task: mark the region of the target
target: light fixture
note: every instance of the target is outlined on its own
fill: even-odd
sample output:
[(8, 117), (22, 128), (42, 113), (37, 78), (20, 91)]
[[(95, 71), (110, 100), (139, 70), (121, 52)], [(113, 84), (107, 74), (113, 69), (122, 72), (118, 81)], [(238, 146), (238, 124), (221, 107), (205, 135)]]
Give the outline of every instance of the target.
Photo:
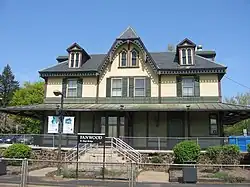
[(54, 90), (53, 92), (55, 96), (63, 95), (61, 91), (57, 90)]

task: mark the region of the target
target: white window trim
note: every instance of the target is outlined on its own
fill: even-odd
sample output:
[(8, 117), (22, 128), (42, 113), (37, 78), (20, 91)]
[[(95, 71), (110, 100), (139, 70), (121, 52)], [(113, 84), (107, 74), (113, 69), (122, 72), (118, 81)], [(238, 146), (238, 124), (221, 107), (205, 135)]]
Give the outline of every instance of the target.
[[(194, 60), (194, 50), (190, 48), (188, 48), (182, 49), (184, 48), (180, 49), (180, 50), (179, 52), (180, 56), (181, 65), (188, 66), (189, 65), (193, 65), (194, 63), (193, 64)], [(182, 50), (185, 50), (186, 58), (186, 64), (183, 64), (183, 60), (182, 56), (183, 58), (182, 54)], [(191, 51), (191, 63), (189, 62), (188, 57), (188, 49), (192, 50)]]
[[(131, 67), (135, 67), (139, 66), (139, 52), (135, 49), (131, 50), (130, 52), (131, 56), (130, 54), (131, 58)], [(136, 63), (134, 66), (132, 62), (133, 62), (132, 58), (133, 60), (133, 54), (132, 56), (133, 52), (136, 52)]]
[[(134, 80), (134, 97), (145, 97), (146, 95), (146, 81), (145, 77), (135, 77)], [(136, 88), (135, 85), (136, 79), (144, 79), (144, 95), (142, 96), (136, 96), (135, 93)]]
[[(68, 91), (70, 88), (72, 89), (76, 89), (76, 98), (77, 96), (78, 86), (77, 85), (78, 81), (77, 83), (77, 79), (68, 79), (67, 84), (67, 94), (66, 92), (67, 97), (75, 97), (73, 96), (69, 96)], [(70, 87), (69, 86), (69, 81), (76, 81), (76, 87)]]
[[(81, 56), (82, 56), (80, 52), (71, 52), (70, 55), (69, 67), (72, 68), (79, 68), (81, 63)], [(78, 62), (78, 66), (76, 66), (76, 54), (80, 55), (79, 56)], [(72, 55), (73, 53), (74, 55), (74, 60), (73, 58), (74, 63), (73, 61), (73, 67), (71, 67)]]
[[(124, 50), (121, 51), (119, 57), (120, 55), (120, 67), (126, 67), (130, 66), (128, 64), (128, 52)], [(124, 66), (122, 64), (122, 53), (125, 52), (126, 54), (126, 65)]]
[[(194, 97), (195, 95), (194, 91), (195, 93), (195, 80), (193, 76), (184, 76), (186, 77), (182, 77), (182, 97)], [(183, 79), (193, 79), (193, 95), (184, 95), (183, 92)]]
[[(122, 97), (122, 78), (111, 78), (111, 97)], [(121, 96), (113, 96), (113, 80), (121, 80)]]

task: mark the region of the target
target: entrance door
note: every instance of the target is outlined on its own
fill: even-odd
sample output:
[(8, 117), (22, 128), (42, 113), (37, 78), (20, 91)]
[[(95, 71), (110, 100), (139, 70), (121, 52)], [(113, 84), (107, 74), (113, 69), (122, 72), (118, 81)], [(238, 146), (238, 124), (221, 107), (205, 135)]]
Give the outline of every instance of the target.
[(117, 137), (117, 131), (118, 121), (118, 117), (108, 117), (108, 137)]
[(102, 117), (101, 120), (101, 132), (106, 134), (107, 137), (115, 137), (124, 136), (125, 130), (125, 117), (123, 116), (108, 116), (106, 117)]
[(184, 137), (185, 132), (184, 129), (183, 121), (180, 119), (173, 119), (169, 120), (167, 132), (168, 134), (168, 138), (167, 145), (168, 149), (172, 149), (175, 145), (181, 141), (182, 140), (177, 138), (180, 137)]

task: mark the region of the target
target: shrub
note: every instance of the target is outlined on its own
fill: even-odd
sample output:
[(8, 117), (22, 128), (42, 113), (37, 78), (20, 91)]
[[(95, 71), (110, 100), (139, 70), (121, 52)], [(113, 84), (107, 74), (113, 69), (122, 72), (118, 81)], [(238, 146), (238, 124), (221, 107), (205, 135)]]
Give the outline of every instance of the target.
[(13, 144), (10, 146), (4, 151), (3, 156), (7, 158), (20, 158), (18, 159), (26, 158), (30, 158), (31, 156), (32, 149), (27, 145), (21, 144)]
[(150, 159), (151, 163), (163, 163), (163, 158), (160, 156), (154, 156)]
[(247, 150), (250, 154), (250, 144), (248, 144), (247, 146)]
[(213, 164), (239, 164), (241, 158), (240, 154), (240, 150), (238, 146), (236, 145), (225, 145), (223, 146), (213, 146), (208, 148), (206, 152), (206, 156), (211, 160)]
[(193, 141), (185, 141), (178, 143), (173, 149), (175, 158), (175, 162), (178, 163), (184, 163), (186, 161), (194, 161), (196, 162), (199, 157), (201, 149), (199, 145), (198, 145)]
[(225, 145), (223, 146), (222, 147), (221, 160), (221, 164), (239, 164), (240, 162), (241, 157), (240, 152), (240, 150), (238, 146), (236, 145)]
[(222, 150), (222, 146), (212, 146), (208, 148), (207, 148), (206, 152), (206, 156), (214, 163), (218, 163), (218, 159), (220, 154), (221, 154)]

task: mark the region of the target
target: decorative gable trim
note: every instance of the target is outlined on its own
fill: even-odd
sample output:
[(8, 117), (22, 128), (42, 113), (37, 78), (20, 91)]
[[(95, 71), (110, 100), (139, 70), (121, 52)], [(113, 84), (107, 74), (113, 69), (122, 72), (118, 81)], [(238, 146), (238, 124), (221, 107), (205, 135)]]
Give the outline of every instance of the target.
[(225, 74), (226, 72), (226, 68), (214, 68), (212, 69), (187, 69), (179, 70), (181, 69), (175, 70), (170, 70), (172, 69), (166, 70), (161, 70), (160, 69), (159, 74), (186, 74), (184, 75), (191, 74), (200, 74), (215, 73)]
[(95, 71), (90, 71), (88, 72), (38, 72), (40, 73), (40, 77), (44, 78), (47, 77), (71, 77), (86, 76), (96, 76), (99, 74)]
[(100, 65), (98, 69), (98, 72), (101, 74), (107, 66), (109, 63), (113, 61), (115, 57), (115, 53), (118, 48), (127, 43), (131, 43), (138, 47), (141, 51), (144, 57), (145, 62), (150, 64), (151, 68), (156, 74), (158, 69), (156, 64), (150, 54), (147, 50), (145, 46), (141, 40), (140, 38), (132, 39), (125, 40), (121, 39), (118, 38), (113, 44), (108, 53), (101, 64)]

